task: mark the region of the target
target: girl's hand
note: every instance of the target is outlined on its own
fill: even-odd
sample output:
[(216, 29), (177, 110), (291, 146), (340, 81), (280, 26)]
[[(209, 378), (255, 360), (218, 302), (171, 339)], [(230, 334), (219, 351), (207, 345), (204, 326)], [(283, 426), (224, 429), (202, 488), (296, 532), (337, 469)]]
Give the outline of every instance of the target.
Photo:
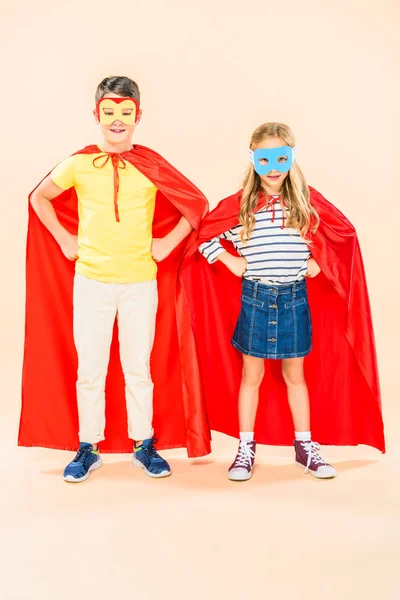
[(73, 261), (77, 260), (78, 256), (78, 236), (67, 233), (63, 238), (60, 243), (60, 247), (64, 255), (68, 260)]
[(229, 254), (229, 258), (226, 260), (225, 264), (232, 273), (238, 277), (242, 277), (247, 270), (248, 266), (246, 259), (243, 257), (236, 257)]
[(154, 238), (152, 242), (151, 250), (153, 258), (156, 262), (162, 261), (169, 256), (172, 250), (171, 244), (169, 242), (166, 238)]
[(308, 259), (307, 264), (307, 268), (306, 277), (313, 278), (317, 276), (321, 271), (321, 269), (315, 259), (311, 257), (311, 258)]

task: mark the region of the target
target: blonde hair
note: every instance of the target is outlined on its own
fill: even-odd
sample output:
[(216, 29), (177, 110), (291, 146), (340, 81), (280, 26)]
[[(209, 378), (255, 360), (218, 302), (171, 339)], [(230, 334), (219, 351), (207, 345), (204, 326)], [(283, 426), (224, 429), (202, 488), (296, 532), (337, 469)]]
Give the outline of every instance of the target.
[[(310, 203), (309, 189), (303, 173), (295, 160), (283, 183), (281, 191), (281, 205), (285, 215), (287, 226), (300, 230), (300, 234), (307, 242), (311, 243), (307, 236), (317, 230), (319, 223), (318, 214)], [(256, 222), (254, 211), (260, 200), (260, 193), (265, 192), (261, 178), (254, 170), (254, 166), (250, 163), (246, 172), (243, 184), (243, 190), (240, 205), (239, 221), (243, 225), (240, 236), (243, 242), (248, 241), (254, 229)], [(261, 125), (253, 132), (250, 143), (250, 149), (253, 150), (268, 137), (280, 137), (288, 146), (295, 147), (295, 140), (292, 132), (286, 124), (272, 122)]]

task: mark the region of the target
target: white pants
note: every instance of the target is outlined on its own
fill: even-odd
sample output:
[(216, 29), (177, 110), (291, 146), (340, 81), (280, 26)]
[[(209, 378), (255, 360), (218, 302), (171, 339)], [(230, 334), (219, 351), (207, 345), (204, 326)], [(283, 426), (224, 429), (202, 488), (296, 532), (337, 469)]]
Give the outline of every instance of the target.
[(81, 442), (96, 443), (104, 439), (105, 419), (105, 384), (108, 367), (114, 323), (118, 315), (120, 358), (125, 379), (129, 437), (134, 440), (143, 440), (153, 436), (152, 420), (153, 416), (153, 384), (150, 372), (150, 357), (155, 335), (155, 323), (158, 301), (157, 284), (156, 280), (145, 282), (125, 284), (103, 283), (76, 274), (74, 285), (74, 336), (78, 359), (77, 396), (80, 428), (79, 437)]

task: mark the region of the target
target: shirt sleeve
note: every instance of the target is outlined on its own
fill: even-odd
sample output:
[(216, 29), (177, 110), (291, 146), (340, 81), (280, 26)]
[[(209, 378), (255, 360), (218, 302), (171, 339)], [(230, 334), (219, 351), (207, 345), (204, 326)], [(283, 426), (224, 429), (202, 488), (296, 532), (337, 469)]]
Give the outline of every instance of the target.
[(199, 246), (199, 250), (201, 254), (205, 257), (207, 261), (211, 264), (215, 262), (220, 254), (226, 251), (220, 242), (220, 239), (231, 239), (230, 231), (229, 231), (216, 237), (211, 240), (204, 243)]
[(56, 185), (65, 190), (69, 189), (74, 186), (74, 176), (75, 172), (76, 156), (71, 156), (60, 163), (56, 166), (50, 174), (51, 178)]

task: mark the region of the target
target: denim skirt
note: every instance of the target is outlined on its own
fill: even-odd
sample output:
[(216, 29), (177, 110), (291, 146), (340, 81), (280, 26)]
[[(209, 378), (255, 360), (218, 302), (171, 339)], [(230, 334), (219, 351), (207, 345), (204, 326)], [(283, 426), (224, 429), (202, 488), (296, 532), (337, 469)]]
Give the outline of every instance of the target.
[(242, 288), (242, 299), (241, 310), (232, 341), (233, 346), (246, 355), (268, 359), (280, 359), (300, 357), (305, 357), (312, 349), (312, 326), (305, 278), (293, 284), (271, 285), (248, 279), (243, 279)]

